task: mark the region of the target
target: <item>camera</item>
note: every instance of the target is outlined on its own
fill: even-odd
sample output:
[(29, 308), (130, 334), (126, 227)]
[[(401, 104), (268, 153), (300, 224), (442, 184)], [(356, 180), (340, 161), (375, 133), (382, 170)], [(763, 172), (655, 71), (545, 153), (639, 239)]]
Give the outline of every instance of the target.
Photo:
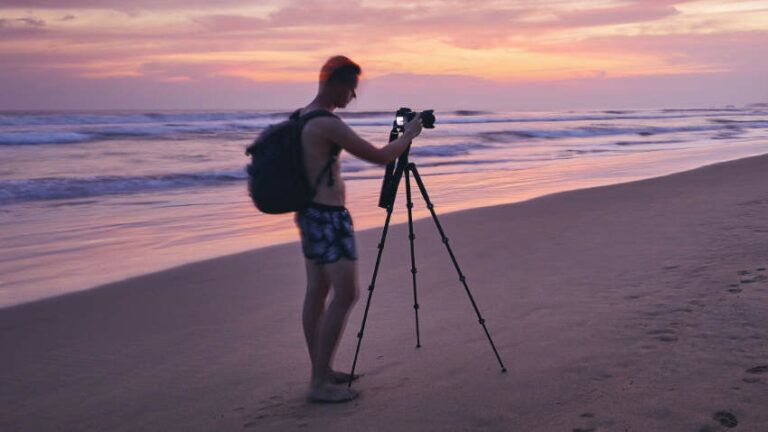
[(406, 122), (413, 120), (417, 115), (421, 115), (420, 119), (424, 128), (433, 129), (436, 118), (435, 119), (434, 110), (426, 110), (419, 112), (414, 111), (409, 108), (403, 107), (396, 112), (396, 117), (395, 124), (399, 131), (402, 131)]
[[(401, 154), (396, 163), (391, 161), (386, 167), (379, 200), (379, 207), (384, 208), (390, 207), (394, 202), (398, 186), (404, 170), (409, 163), (408, 158), (410, 147)], [(401, 107), (396, 111), (395, 118), (392, 129), (390, 133), (390, 142), (396, 139), (404, 130), (405, 123), (412, 120), (419, 114), (422, 127), (431, 129), (434, 128), (435, 119), (434, 110), (426, 110), (419, 112), (414, 111), (409, 108)]]

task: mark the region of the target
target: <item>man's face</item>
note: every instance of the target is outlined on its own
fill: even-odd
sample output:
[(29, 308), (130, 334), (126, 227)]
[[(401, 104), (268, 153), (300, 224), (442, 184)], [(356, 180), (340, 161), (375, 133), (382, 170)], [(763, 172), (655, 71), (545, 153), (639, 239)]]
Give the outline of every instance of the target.
[(340, 85), (339, 98), (337, 106), (340, 108), (345, 108), (352, 100), (356, 98), (356, 90), (358, 82), (356, 79), (354, 82), (349, 84), (345, 83)]

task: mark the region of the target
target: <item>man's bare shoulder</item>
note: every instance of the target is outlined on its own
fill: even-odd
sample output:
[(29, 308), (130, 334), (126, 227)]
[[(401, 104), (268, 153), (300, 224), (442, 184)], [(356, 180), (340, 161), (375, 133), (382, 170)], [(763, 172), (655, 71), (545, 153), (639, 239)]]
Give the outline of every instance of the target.
[(314, 118), (307, 122), (304, 127), (302, 133), (302, 137), (304, 144), (316, 148), (323, 148), (329, 150), (335, 145), (339, 145), (338, 143), (343, 140), (345, 125), (339, 118), (328, 116)]
[(305, 131), (312, 134), (316, 134), (324, 136), (332, 136), (348, 129), (348, 127), (342, 120), (337, 117), (327, 116), (322, 117), (318, 117), (311, 120), (305, 125)]

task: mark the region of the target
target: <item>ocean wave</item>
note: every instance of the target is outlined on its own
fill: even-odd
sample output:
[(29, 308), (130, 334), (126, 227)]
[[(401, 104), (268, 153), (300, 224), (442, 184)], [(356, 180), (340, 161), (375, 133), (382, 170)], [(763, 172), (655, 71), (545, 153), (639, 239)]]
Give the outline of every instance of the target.
[(713, 119), (709, 119), (710, 122), (720, 124), (726, 126), (734, 126), (742, 128), (768, 128), (768, 119), (741, 120), (715, 118)]
[(286, 118), (291, 114), (287, 112), (260, 112), (238, 111), (233, 112), (221, 111), (222, 112), (214, 111), (210, 112), (165, 112), (125, 113), (116, 112), (98, 113), (64, 113), (32, 112), (6, 113), (0, 114), (0, 126), (37, 126), (78, 125), (105, 125), (151, 123), (187, 123), (214, 122), (264, 119), (273, 121), (280, 118)]
[[(631, 114), (630, 110), (622, 114), (617, 111), (606, 114), (574, 114), (529, 116), (483, 115), (463, 116), (459, 115), (452, 117), (437, 113), (437, 119), (435, 123), (438, 127), (443, 124), (449, 125), (472, 124), (519, 123), (544, 123), (612, 121), (617, 120), (625, 121), (630, 120), (668, 120), (718, 116), (745, 116), (760, 115), (760, 113), (739, 111), (731, 113), (715, 112), (704, 114), (680, 114), (676, 115), (664, 114)], [(350, 119), (347, 123), (353, 126), (386, 126), (391, 125), (393, 119), (389, 118), (374, 119), (364, 118)]]
[(488, 111), (468, 110), (457, 110), (452, 112), (452, 114), (459, 116), (475, 116), (492, 114), (493, 113)]
[(0, 204), (7, 204), (30, 201), (68, 199), (110, 195), (120, 195), (163, 190), (205, 186), (211, 186), (245, 180), (248, 176), (242, 168), (238, 170), (196, 173), (185, 173), (149, 176), (102, 176), (67, 178), (43, 178), (0, 181)]
[(589, 154), (610, 153), (614, 153), (619, 150), (611, 149), (567, 149), (562, 152), (567, 155), (584, 155)]
[(337, 112), (336, 114), (340, 116), (341, 118), (346, 119), (372, 117), (387, 117), (390, 122), (394, 119), (395, 115), (395, 111), (352, 111), (348, 112)]
[[(427, 162), (419, 162), (418, 165), (420, 168), (449, 166), (471, 166), (488, 165), (505, 163), (513, 161), (512, 159), (494, 159), (472, 160), (463, 160), (459, 159), (457, 160), (451, 160)], [(538, 159), (523, 160), (527, 162), (543, 160), (543, 159)], [(524, 161), (522, 160), (515, 160), (518, 161)]]
[(615, 145), (622, 146), (647, 145), (673, 144), (682, 143), (686, 141), (680, 140), (653, 140), (651, 141), (621, 141), (615, 142)]
[(85, 142), (94, 138), (91, 135), (77, 132), (42, 132), (29, 131), (25, 132), (12, 132), (0, 133), (0, 145), (27, 145), (50, 144), (67, 144)]
[(506, 142), (530, 139), (550, 139), (583, 138), (618, 135), (629, 135), (650, 136), (674, 133), (720, 131), (733, 126), (712, 125), (665, 127), (654, 126), (642, 127), (618, 127), (599, 125), (588, 126), (563, 129), (511, 130), (484, 132), (477, 134), (483, 139), (489, 142)]
[(478, 143), (458, 143), (460, 144), (436, 145), (415, 145), (411, 147), (410, 155), (422, 157), (450, 157), (470, 154), (472, 151), (476, 150), (492, 148), (490, 145)]
[[(178, 112), (158, 113), (149, 112), (120, 114), (0, 114), (0, 145), (72, 144), (124, 138), (172, 139), (176, 140), (193, 139), (201, 136), (244, 139), (257, 134), (264, 128), (285, 119), (289, 112)], [(672, 109), (646, 112), (611, 110), (596, 113), (530, 114), (514, 115), (481, 111), (459, 110), (437, 114), (437, 125), (491, 124), (502, 123), (520, 124), (580, 122), (645, 121), (714, 117), (710, 122), (719, 124), (723, 127), (731, 127), (735, 124), (742, 128), (767, 127), (764, 117), (753, 120), (742, 117), (764, 116), (764, 113), (735, 109)], [(339, 113), (350, 126), (391, 126), (393, 113), (381, 111)], [(545, 133), (538, 130), (522, 130), (517, 133), (519, 138), (555, 138), (573, 136), (588, 136), (592, 133), (585, 127), (562, 129), (551, 128)], [(596, 131), (596, 136), (612, 132)], [(732, 121), (726, 117), (738, 117)]]
[[(0, 205), (31, 201), (70, 199), (112, 195), (121, 195), (196, 187), (218, 186), (238, 182), (244, 183), (248, 176), (244, 168), (193, 173), (180, 173), (138, 176), (99, 176), (43, 178), (0, 180)], [(342, 167), (342, 173), (353, 173), (370, 169), (374, 165), (353, 164), (345, 163)]]
[(721, 108), (673, 108), (663, 109), (660, 111), (670, 113), (681, 112), (688, 113), (711, 112), (729, 112), (740, 111), (744, 108), (732, 107), (723, 107)]
[[(0, 126), (43, 126), (72, 125), (104, 125), (150, 123), (188, 123), (242, 121), (261, 120), (277, 121), (288, 118), (292, 113), (287, 111), (267, 112), (245, 111), (179, 112), (147, 112), (141, 113), (133, 112), (76, 113), (34, 112), (0, 113)], [(391, 111), (347, 111), (335, 113), (342, 118), (347, 119), (379, 117), (387, 117), (390, 122), (394, 118), (395, 110)], [(467, 110), (458, 110), (448, 113), (459, 116), (472, 116), (493, 114), (489, 111)]]
[(216, 136), (229, 137), (233, 134), (251, 133), (255, 134), (270, 123), (265, 122), (261, 124), (220, 124), (198, 125), (193, 124), (145, 125), (83, 128), (75, 132), (61, 131), (38, 131), (0, 132), (0, 145), (13, 146), (84, 143), (114, 139), (141, 137), (147, 139), (188, 139), (203, 136)]

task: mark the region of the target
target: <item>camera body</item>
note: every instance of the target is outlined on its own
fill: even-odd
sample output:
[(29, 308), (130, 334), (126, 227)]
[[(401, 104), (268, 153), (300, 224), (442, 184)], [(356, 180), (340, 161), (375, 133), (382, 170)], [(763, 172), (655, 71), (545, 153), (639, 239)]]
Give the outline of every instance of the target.
[(406, 107), (402, 107), (396, 111), (395, 126), (399, 131), (403, 131), (405, 123), (414, 119), (417, 115), (421, 115), (420, 119), (424, 128), (430, 129), (434, 128), (435, 117), (434, 114), (434, 110), (425, 110), (419, 113)]

